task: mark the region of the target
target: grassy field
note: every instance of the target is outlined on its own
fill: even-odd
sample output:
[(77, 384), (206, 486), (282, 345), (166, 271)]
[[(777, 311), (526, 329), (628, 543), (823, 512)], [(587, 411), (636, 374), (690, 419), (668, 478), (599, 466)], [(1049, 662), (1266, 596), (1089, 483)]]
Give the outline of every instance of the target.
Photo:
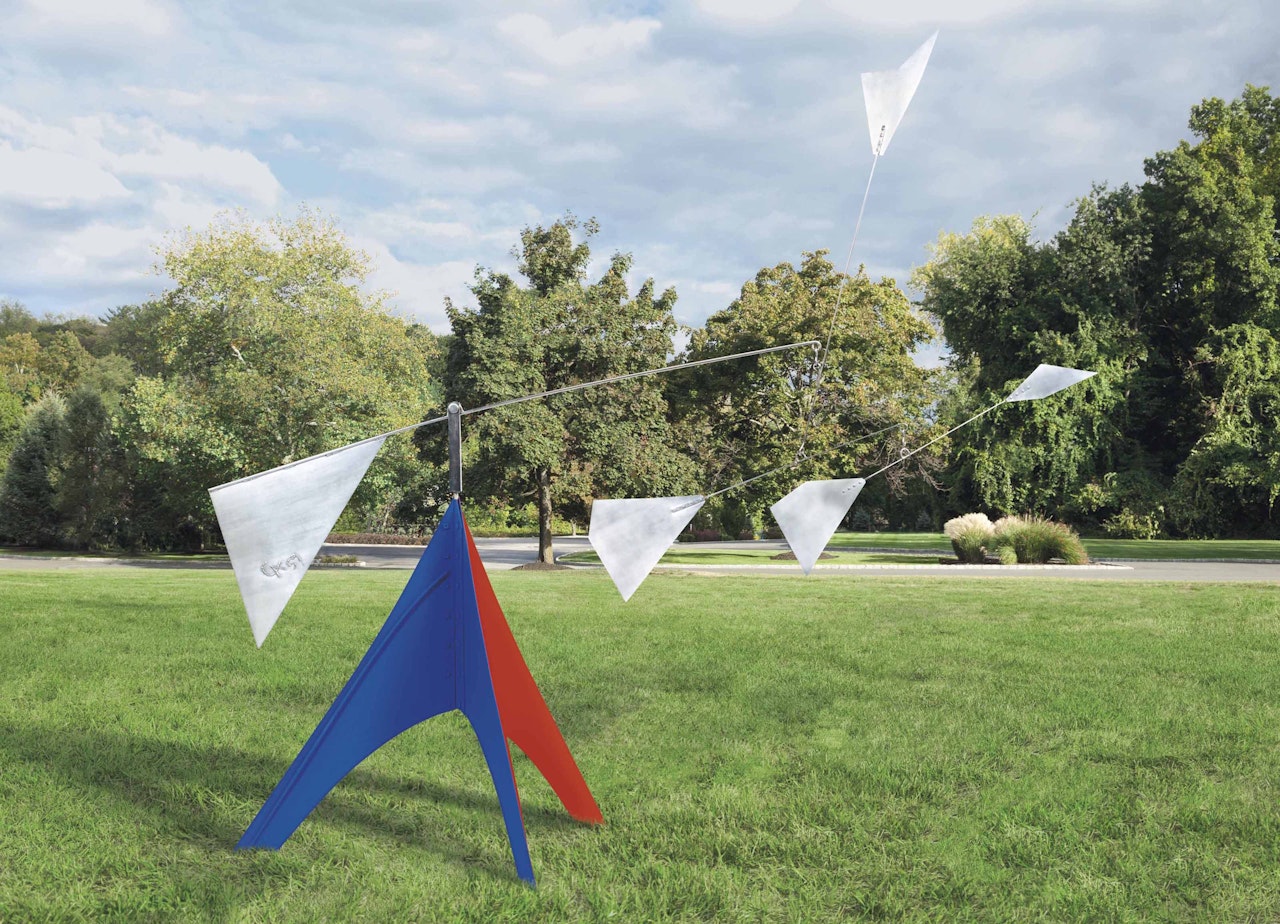
[[(1082, 540), (1091, 558), (1124, 558), (1146, 560), (1191, 559), (1217, 559), (1280, 560), (1280, 540), (1122, 540), (1089, 538)], [(835, 534), (828, 546), (833, 549), (904, 549), (950, 551), (950, 541), (941, 533), (841, 533)]]
[[(785, 565), (789, 562), (774, 559), (779, 553), (777, 549), (754, 549), (750, 548), (728, 549), (698, 548), (695, 544), (692, 548), (681, 546), (663, 554), (660, 564), (691, 564), (708, 565), (717, 564)], [(826, 553), (831, 557), (822, 560), (822, 564), (867, 564), (936, 563), (936, 558), (913, 553), (903, 554), (868, 552), (835, 551)], [(577, 552), (561, 556), (556, 559), (571, 562), (599, 563), (599, 557), (593, 552)]]
[(1280, 599), (1275, 586), (823, 577), (711, 577), (659, 572), (624, 606), (600, 572), (498, 573), (493, 581), (526, 656), (608, 820), (600, 829), (571, 822), (526, 759), (515, 756), (538, 888), (516, 880), (494, 795), (473, 736), (455, 713), (406, 732), (347, 777), (279, 852), (234, 852), (233, 846), (355, 665), (399, 592), (404, 572), (311, 574), (263, 649), (255, 650), (229, 571), (66, 572), (0, 572), (0, 920), (405, 921), (787, 921), (1280, 920)]

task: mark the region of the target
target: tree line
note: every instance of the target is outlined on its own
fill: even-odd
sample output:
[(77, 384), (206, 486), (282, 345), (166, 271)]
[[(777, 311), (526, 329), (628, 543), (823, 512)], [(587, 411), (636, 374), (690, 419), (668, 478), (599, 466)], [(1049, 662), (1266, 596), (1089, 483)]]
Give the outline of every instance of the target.
[(1029, 224), (1016, 216), (979, 218), (967, 235), (942, 234), (914, 280), (924, 293), (922, 307), (941, 320), (957, 382), (948, 400), (956, 418), (980, 406), (1038, 360), (1098, 370), (1097, 376), (1056, 403), (1007, 406), (994, 422), (957, 433), (948, 470), (953, 505), (1008, 513), (1031, 509), (1119, 536), (1280, 536), (1280, 425), (1280, 102), (1264, 88), (1248, 87), (1237, 100), (1208, 99), (1193, 107), (1189, 124), (1195, 138), (1147, 159), (1141, 186), (1097, 187), (1077, 202), (1069, 226), (1047, 242), (1035, 242)]
[[(1093, 369), (1098, 376), (1049, 402), (1008, 405), (869, 483), (850, 516), (854, 528), (937, 528), (946, 517), (971, 510), (1048, 515), (1115, 536), (1275, 536), (1280, 482), (1280, 347), (1278, 215), (1280, 101), (1251, 86), (1237, 101), (1206, 100), (1191, 110), (1192, 140), (1149, 158), (1141, 186), (1097, 187), (1077, 202), (1069, 226), (1046, 242), (1019, 216), (980, 217), (967, 234), (942, 234), (911, 281), (921, 296), (914, 304), (893, 280), (838, 273), (821, 250), (760, 270), (731, 303), (692, 331), (675, 322), (676, 293), (647, 279), (631, 291), (632, 257), (614, 253), (596, 279), (589, 278), (595, 222), (566, 217), (524, 230), (514, 248), (517, 275), (478, 267), (466, 304), (446, 304), (451, 332), (442, 336), (391, 313), (386, 295), (367, 289), (368, 262), (327, 218), (310, 210), (261, 225), (236, 214), (169, 240), (159, 262), (173, 285), (155, 301), (114, 310), (104, 318), (36, 317), (16, 303), (0, 304), (0, 542), (77, 547), (199, 548), (219, 541), (207, 487), (440, 414), (446, 397), (470, 407), (648, 368), (810, 339), (829, 341), (829, 352), (793, 351), (629, 381), (465, 418), (464, 468), (469, 520), (478, 529), (538, 529), (549, 556), (551, 530), (585, 526), (592, 497), (707, 493), (750, 479), (745, 488), (711, 498), (692, 528), (734, 537), (769, 531), (768, 506), (802, 479), (866, 474), (1001, 398), (1040, 361)], [(426, 428), (386, 443), (338, 525), (349, 531), (422, 531), (434, 524), (448, 495), (443, 433)], [(940, 330), (951, 352), (945, 369), (923, 369), (912, 358)]]

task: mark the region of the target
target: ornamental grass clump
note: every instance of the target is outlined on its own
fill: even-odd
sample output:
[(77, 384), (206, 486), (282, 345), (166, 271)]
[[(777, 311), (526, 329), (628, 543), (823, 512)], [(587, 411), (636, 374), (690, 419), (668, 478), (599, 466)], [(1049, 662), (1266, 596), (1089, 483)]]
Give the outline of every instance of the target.
[(1077, 534), (1069, 526), (1038, 517), (1022, 517), (1010, 516), (1002, 519), (994, 525), (990, 549), (1003, 563), (1043, 564), (1057, 558), (1069, 564), (1088, 564), (1088, 556)]
[(991, 542), (994, 534), (993, 525), (985, 514), (971, 513), (949, 520), (944, 526), (944, 532), (951, 541), (955, 554), (962, 562), (975, 563), (982, 563), (985, 558), (987, 545)]

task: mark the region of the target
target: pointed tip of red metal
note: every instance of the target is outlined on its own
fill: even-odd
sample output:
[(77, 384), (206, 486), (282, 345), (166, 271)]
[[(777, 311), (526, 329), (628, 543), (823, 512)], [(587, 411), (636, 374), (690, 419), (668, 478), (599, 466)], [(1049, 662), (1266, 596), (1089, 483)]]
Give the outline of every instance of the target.
[(505, 734), (526, 755), (547, 781), (568, 812), (576, 820), (596, 825), (604, 823), (603, 815), (584, 778), (521, 653), (490, 583), (464, 518), (464, 524), (482, 633), (500, 717)]

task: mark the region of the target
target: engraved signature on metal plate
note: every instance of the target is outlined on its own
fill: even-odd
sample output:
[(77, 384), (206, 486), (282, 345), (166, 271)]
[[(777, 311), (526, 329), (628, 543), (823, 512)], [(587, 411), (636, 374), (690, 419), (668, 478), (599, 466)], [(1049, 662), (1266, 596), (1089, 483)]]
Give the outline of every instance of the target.
[(275, 563), (263, 563), (260, 568), (261, 572), (266, 576), (279, 578), (282, 572), (287, 571), (295, 570), (302, 565), (302, 558), (297, 554), (292, 554), (283, 560)]

